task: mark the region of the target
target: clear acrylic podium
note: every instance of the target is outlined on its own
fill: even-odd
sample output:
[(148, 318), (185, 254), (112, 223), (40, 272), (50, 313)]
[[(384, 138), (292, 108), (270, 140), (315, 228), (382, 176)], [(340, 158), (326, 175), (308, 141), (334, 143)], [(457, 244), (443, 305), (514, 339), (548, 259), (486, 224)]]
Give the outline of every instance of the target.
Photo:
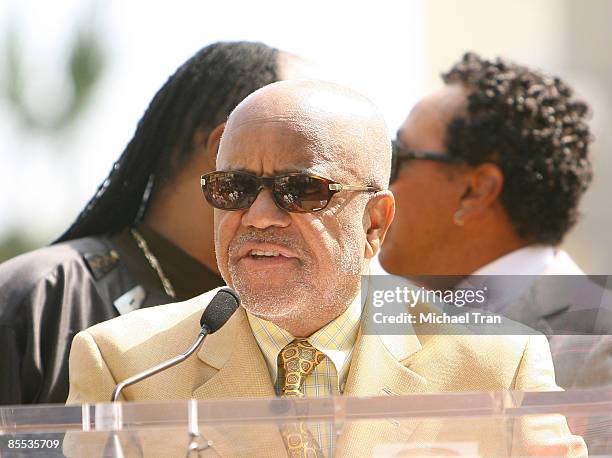
[(266, 399), (235, 399), (141, 403), (27, 406), (0, 407), (0, 457), (45, 456), (120, 457), (251, 456), (287, 456), (279, 429), (288, 424), (303, 424), (312, 431), (332, 431), (324, 456), (373, 456), (377, 457), (464, 456), (585, 455), (584, 442), (588, 444), (590, 456), (612, 455), (612, 388), (574, 391), (529, 393), (515, 392), (432, 394), (413, 396), (383, 396), (366, 398), (344, 397), (301, 400)]

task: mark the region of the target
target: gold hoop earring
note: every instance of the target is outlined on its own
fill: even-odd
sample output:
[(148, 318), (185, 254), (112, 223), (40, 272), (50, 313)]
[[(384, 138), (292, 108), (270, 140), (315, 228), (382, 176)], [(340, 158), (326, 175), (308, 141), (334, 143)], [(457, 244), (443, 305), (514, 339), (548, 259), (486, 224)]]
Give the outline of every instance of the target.
[(465, 210), (461, 208), (456, 211), (453, 216), (453, 221), (455, 225), (459, 226), (463, 226), (465, 223), (464, 218), (465, 214)]

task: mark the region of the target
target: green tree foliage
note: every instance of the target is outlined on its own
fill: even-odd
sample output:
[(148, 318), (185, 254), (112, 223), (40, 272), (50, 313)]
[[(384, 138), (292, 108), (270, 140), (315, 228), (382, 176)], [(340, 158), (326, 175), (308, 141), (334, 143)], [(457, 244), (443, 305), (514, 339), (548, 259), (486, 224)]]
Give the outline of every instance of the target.
[(5, 64), (2, 79), (4, 83), (2, 90), (6, 99), (10, 106), (10, 112), (18, 119), (20, 124), (28, 131), (42, 132), (51, 134), (60, 132), (74, 123), (86, 107), (88, 99), (104, 71), (106, 61), (101, 39), (99, 35), (98, 28), (88, 23), (78, 26), (71, 43), (65, 68), (61, 69), (72, 91), (72, 96), (64, 106), (62, 110), (52, 113), (40, 113), (31, 107), (25, 95), (26, 87), (31, 78), (40, 78), (42, 75), (27, 75), (24, 71), (23, 57), (24, 53), (19, 34), (16, 27), (8, 27), (4, 37), (4, 47), (3, 51)]

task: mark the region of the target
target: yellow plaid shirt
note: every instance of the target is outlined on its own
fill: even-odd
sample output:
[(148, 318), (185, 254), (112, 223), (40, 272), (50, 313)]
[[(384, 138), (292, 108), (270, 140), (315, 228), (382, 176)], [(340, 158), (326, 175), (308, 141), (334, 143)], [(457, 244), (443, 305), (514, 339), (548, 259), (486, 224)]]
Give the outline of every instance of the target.
[[(325, 359), (306, 378), (303, 386), (305, 397), (321, 397), (341, 394), (344, 390), (345, 382), (349, 371), (352, 354), (359, 329), (362, 310), (362, 305), (359, 295), (345, 311), (345, 312), (306, 339), (311, 345), (326, 355)], [(281, 350), (295, 339), (290, 333), (274, 324), (251, 314), (247, 312), (248, 319), (255, 338), (265, 358), (277, 395), (281, 395), (284, 378), (283, 370), (278, 363), (278, 356)], [(328, 450), (327, 456), (332, 456), (334, 444), (333, 429), (331, 424), (316, 424), (309, 427), (323, 450)]]

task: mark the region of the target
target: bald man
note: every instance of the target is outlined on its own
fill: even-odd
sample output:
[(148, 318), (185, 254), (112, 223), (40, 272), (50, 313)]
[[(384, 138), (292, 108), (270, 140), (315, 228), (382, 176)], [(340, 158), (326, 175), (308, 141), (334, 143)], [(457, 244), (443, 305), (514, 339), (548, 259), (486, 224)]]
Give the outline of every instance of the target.
[[(291, 81), (271, 84), (247, 97), (230, 115), (220, 145), (215, 171), (201, 177), (206, 200), (215, 208), (215, 245), (219, 269), (226, 283), (239, 292), (243, 303), (223, 328), (207, 338), (198, 353), (185, 362), (123, 391), (123, 401), (166, 399), (351, 395), (401, 395), (427, 392), (556, 389), (546, 340), (530, 337), (426, 336), (408, 326), (405, 335), (388, 337), (367, 332), (368, 294), (360, 294), (361, 277), (368, 272), (369, 262), (378, 252), (394, 214), (394, 198), (386, 188), (389, 178), (391, 154), (386, 125), (377, 109), (364, 97), (340, 86), (314, 81)], [(218, 455), (275, 456), (291, 456), (370, 455), (377, 444), (387, 442), (431, 442), (439, 439), (476, 441), (482, 454), (501, 456), (511, 452), (527, 454), (532, 446), (543, 447), (542, 436), (564, 446), (563, 452), (580, 451), (580, 441), (569, 441), (563, 419), (552, 415), (531, 429), (523, 423), (483, 422), (476, 428), (439, 422), (411, 423), (383, 423), (347, 425), (339, 438), (333, 425), (249, 425), (245, 428), (214, 426), (204, 432)], [(199, 319), (216, 290), (189, 301), (137, 311), (83, 331), (74, 339), (70, 359), (70, 403), (108, 401), (116, 383), (178, 354), (188, 347), (200, 328)], [(141, 436), (144, 455), (177, 456), (185, 445), (186, 437), (167, 438), (159, 433)]]

